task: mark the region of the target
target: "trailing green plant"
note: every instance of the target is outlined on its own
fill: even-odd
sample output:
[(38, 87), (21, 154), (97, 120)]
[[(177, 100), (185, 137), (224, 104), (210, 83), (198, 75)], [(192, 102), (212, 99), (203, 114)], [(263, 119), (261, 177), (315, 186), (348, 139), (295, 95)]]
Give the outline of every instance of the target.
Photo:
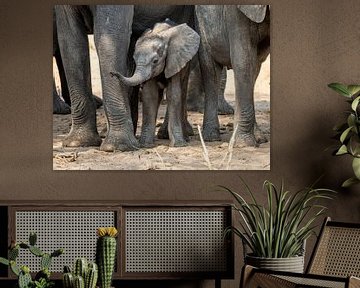
[(233, 207), (240, 215), (239, 228), (234, 226), (226, 228), (225, 235), (231, 232), (242, 239), (244, 245), (248, 246), (252, 253), (251, 255), (256, 257), (275, 258), (287, 258), (301, 255), (305, 241), (314, 233), (316, 219), (325, 213), (326, 207), (318, 204), (318, 200), (327, 199), (332, 199), (331, 195), (335, 192), (328, 189), (323, 189), (305, 188), (294, 193), (285, 190), (283, 182), (279, 190), (276, 186), (266, 179), (263, 186), (267, 194), (267, 201), (266, 206), (261, 205), (256, 199), (254, 194), (246, 183), (241, 179), (245, 187), (245, 191), (252, 200), (247, 202), (241, 195), (226, 187), (220, 186), (223, 189), (230, 193), (234, 198), (236, 202)]
[(352, 166), (354, 177), (352, 177), (343, 182), (342, 186), (345, 187), (360, 183), (360, 108), (359, 104), (360, 100), (360, 85), (346, 85), (338, 83), (332, 83), (327, 86), (346, 98), (351, 107), (349, 111), (347, 111), (347, 121), (338, 125), (334, 129), (337, 133), (337, 137), (341, 143), (334, 153), (336, 155), (351, 155), (352, 159)]
[(98, 275), (98, 268), (96, 263), (90, 262), (90, 263), (84, 258), (79, 258), (75, 260), (73, 272), (72, 273), (70, 267), (66, 266), (64, 267), (63, 280), (63, 288), (95, 288), (97, 283)]
[(110, 288), (111, 286), (112, 276), (114, 269), (116, 254), (116, 237), (118, 233), (116, 227), (102, 227), (97, 229), (97, 234), (98, 236), (96, 248), (96, 259), (99, 270), (99, 283), (101, 288)]
[[(63, 249), (58, 249), (51, 253), (51, 254), (43, 252), (40, 248), (36, 246), (37, 238), (36, 233), (30, 233), (29, 238), (29, 243), (22, 242), (16, 243), (12, 243), (8, 251), (8, 259), (0, 257), (0, 263), (5, 265), (10, 266), (11, 271), (18, 277), (18, 288), (48, 288), (53, 286), (54, 284), (50, 279), (50, 266), (54, 257), (57, 257), (63, 254)], [(34, 255), (40, 258), (40, 265), (41, 269), (35, 276), (34, 281), (31, 276), (29, 267), (25, 265), (19, 266), (16, 260), (19, 255), (20, 249), (27, 250)]]

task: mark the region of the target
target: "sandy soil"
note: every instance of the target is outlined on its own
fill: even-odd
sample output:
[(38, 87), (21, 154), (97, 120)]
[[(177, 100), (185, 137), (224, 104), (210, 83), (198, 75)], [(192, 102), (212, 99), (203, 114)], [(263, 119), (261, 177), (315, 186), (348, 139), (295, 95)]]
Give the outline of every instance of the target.
[[(270, 170), (270, 142), (261, 144), (259, 148), (247, 147), (237, 145), (229, 153), (229, 142), (233, 129), (233, 116), (219, 116), (222, 141), (206, 143), (209, 161), (205, 161), (204, 150), (200, 141), (197, 125), (202, 125), (203, 114), (189, 111), (189, 120), (193, 127), (195, 134), (191, 139), (187, 147), (170, 148), (168, 140), (156, 140), (156, 147), (149, 149), (141, 149), (137, 151), (108, 153), (100, 151), (97, 147), (83, 148), (62, 148), (62, 141), (70, 130), (71, 124), (71, 115), (53, 115), (53, 170), (60, 170), (210, 170)], [(270, 56), (263, 65), (255, 87), (255, 104), (257, 121), (261, 130), (270, 138)], [(96, 54), (91, 36), (90, 46), (93, 93), (101, 97), (101, 86)], [(235, 101), (234, 94), (233, 73), (229, 69), (225, 97), (233, 106)], [(103, 108), (99, 108), (97, 112), (97, 120), (99, 133), (106, 125), (106, 120)], [(163, 121), (165, 105), (160, 106), (158, 125)], [(141, 123), (141, 104), (139, 110), (139, 126)], [(55, 72), (55, 78), (58, 84), (58, 76)]]

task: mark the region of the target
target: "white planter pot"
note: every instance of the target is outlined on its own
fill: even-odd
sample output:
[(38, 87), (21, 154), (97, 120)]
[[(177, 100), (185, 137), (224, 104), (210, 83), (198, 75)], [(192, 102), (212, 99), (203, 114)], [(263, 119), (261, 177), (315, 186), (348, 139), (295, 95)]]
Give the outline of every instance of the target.
[(250, 255), (246, 255), (245, 258), (245, 263), (252, 266), (259, 268), (267, 269), (271, 270), (280, 271), (294, 272), (303, 273), (304, 271), (304, 256), (298, 256), (286, 258), (271, 258), (255, 257)]

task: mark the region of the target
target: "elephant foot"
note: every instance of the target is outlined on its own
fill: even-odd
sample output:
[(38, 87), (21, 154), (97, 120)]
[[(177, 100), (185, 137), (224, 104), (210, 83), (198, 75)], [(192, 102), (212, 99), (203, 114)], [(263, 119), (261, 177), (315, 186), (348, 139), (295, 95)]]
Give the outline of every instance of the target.
[(234, 109), (225, 99), (221, 98), (221, 101), (219, 98), (218, 107), (218, 114), (221, 115), (233, 115), (234, 113)]
[(106, 138), (104, 140), (100, 148), (101, 151), (109, 152), (113, 152), (118, 150), (123, 152), (128, 151), (132, 151), (137, 150), (140, 148), (137, 140), (134, 135), (130, 131), (128, 135), (124, 132), (113, 132), (108, 134)]
[(237, 136), (237, 140), (239, 140), (239, 142), (244, 144), (245, 146), (252, 147), (259, 147), (259, 143), (256, 138), (254, 134), (248, 133), (241, 133)]
[(263, 143), (267, 143), (269, 140), (268, 136), (261, 130), (257, 127), (255, 130), (255, 138), (257, 142), (257, 143), (261, 144)]
[(141, 142), (140, 140), (140, 147), (143, 148), (154, 148), (156, 145), (153, 143), (145, 142)]
[(169, 145), (171, 147), (183, 147), (188, 146), (188, 142), (184, 139), (180, 140), (171, 141)]
[(100, 97), (93, 95), (93, 98), (96, 109), (100, 108), (103, 104), (103, 101)]
[(53, 105), (53, 114), (69, 114), (71, 113), (71, 109), (69, 105), (62, 100), (61, 100), (59, 96), (54, 96)]
[(80, 132), (80, 130), (77, 130), (78, 132), (71, 131), (69, 135), (64, 139), (63, 144), (64, 147), (85, 147), (96, 146), (100, 146), (100, 145), (102, 141), (97, 132), (92, 133), (90, 132), (84, 133), (86, 132)]
[(219, 130), (215, 128), (212, 128), (204, 127), (202, 133), (202, 134), (204, 141), (211, 142), (216, 141), (220, 141), (221, 139)]

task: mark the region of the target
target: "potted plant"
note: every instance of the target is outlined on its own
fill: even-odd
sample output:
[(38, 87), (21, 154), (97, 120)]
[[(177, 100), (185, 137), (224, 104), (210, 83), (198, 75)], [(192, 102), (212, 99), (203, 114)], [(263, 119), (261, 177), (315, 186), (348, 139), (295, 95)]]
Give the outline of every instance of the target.
[(244, 253), (245, 263), (256, 267), (274, 270), (283, 271), (298, 272), (302, 273), (304, 268), (304, 252), (305, 242), (314, 231), (316, 226), (314, 222), (319, 216), (323, 215), (326, 208), (318, 204), (318, 200), (325, 199), (331, 199), (331, 195), (334, 191), (326, 189), (305, 188), (295, 193), (284, 190), (283, 182), (279, 189), (267, 179), (264, 183), (264, 188), (267, 194), (267, 202), (265, 206), (260, 204), (256, 199), (252, 191), (243, 180), (247, 193), (250, 197), (252, 201), (247, 201), (239, 194), (226, 187), (220, 186), (233, 196), (235, 200), (233, 207), (240, 216), (239, 227), (232, 226), (226, 229), (226, 233), (231, 232), (240, 237), (244, 246)]
[(334, 153), (336, 155), (350, 155), (352, 158), (352, 165), (354, 176), (346, 180), (342, 185), (343, 187), (347, 187), (351, 185), (360, 183), (360, 109), (359, 105), (360, 99), (360, 85), (346, 85), (338, 83), (332, 83), (328, 85), (328, 86), (339, 94), (347, 98), (347, 102), (350, 104), (351, 108), (347, 113), (348, 114), (346, 122), (339, 125), (333, 129), (338, 133), (337, 136), (339, 138), (340, 144)]
[[(41, 250), (36, 244), (37, 240), (37, 235), (34, 233), (30, 233), (29, 239), (29, 243), (22, 242), (16, 243), (12, 243), (9, 249), (8, 254), (8, 259), (0, 257), (0, 263), (5, 265), (10, 266), (11, 271), (18, 277), (18, 288), (49, 288), (55, 285), (50, 279), (50, 267), (53, 258), (62, 255), (64, 251), (63, 249), (58, 249), (50, 253), (46, 253)], [(41, 270), (36, 274), (33, 280), (30, 272), (30, 268), (25, 265), (19, 265), (16, 261), (19, 255), (20, 249), (28, 250), (32, 254), (40, 258), (40, 264)]]

